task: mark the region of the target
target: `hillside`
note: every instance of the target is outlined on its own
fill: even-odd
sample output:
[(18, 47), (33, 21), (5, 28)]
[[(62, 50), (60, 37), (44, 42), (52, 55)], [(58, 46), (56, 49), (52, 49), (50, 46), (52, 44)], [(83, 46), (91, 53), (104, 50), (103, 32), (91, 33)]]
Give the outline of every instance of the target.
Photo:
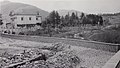
[(68, 14), (69, 12), (70, 16), (74, 11), (75, 14), (76, 12), (78, 16), (80, 16), (82, 12), (75, 10), (57, 10), (60, 15), (60, 16), (64, 16)]
[(31, 5), (20, 3), (12, 2), (8, 1), (4, 1), (0, 3), (1, 5), (0, 6), (1, 10), (0, 8), (0, 13), (4, 15), (2, 16), (8, 16), (10, 12), (11, 11), (15, 11), (13, 12), (25, 14), (28, 13), (26, 14), (31, 14), (35, 13), (39, 11), (41, 15), (43, 18), (43, 19), (48, 16), (49, 13), (48, 12), (43, 10)]
[(120, 24), (120, 13), (117, 13), (113, 14), (104, 14), (102, 15), (103, 19), (106, 19), (104, 20), (108, 19), (110, 24)]
[(106, 27), (102, 29), (103, 30), (99, 32), (101, 33), (95, 33), (88, 38), (95, 41), (105, 42), (108, 43), (112, 43), (119, 44), (120, 43), (119, 39), (120, 41), (120, 24), (114, 24), (116, 25), (112, 25), (106, 26)]

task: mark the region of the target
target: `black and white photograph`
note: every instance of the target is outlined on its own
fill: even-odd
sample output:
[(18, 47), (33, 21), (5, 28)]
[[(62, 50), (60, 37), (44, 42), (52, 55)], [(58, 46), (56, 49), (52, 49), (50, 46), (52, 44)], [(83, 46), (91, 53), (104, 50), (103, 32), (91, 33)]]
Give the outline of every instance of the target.
[(120, 0), (0, 0), (0, 68), (120, 68)]

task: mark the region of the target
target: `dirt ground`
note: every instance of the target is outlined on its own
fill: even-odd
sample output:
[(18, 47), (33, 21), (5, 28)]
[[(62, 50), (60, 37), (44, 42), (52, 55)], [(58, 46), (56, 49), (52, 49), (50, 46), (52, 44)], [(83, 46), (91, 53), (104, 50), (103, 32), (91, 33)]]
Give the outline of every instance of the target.
[[(74, 51), (74, 55), (75, 53), (79, 58), (83, 59), (81, 60), (82, 62), (76, 67), (78, 68), (82, 67), (87, 68), (95, 68), (93, 67), (98, 68), (96, 67), (101, 68), (103, 65), (104, 67), (104, 65), (115, 53), (105, 51), (99, 50), (88, 48), (77, 46), (70, 45), (71, 47), (70, 49)], [(4, 38), (0, 37), (0, 57), (4, 57), (2, 54), (6, 52), (6, 53), (15, 54), (22, 52), (25, 50), (35, 48), (40, 48), (46, 46), (52, 46), (52, 43), (47, 43), (37, 42), (27, 41), (19, 40)]]

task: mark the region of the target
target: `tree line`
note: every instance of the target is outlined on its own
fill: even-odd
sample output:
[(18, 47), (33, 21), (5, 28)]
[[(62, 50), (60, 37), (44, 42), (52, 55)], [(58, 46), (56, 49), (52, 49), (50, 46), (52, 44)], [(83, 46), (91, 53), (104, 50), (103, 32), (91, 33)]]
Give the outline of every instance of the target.
[(71, 27), (78, 26), (89, 24), (94, 26), (97, 25), (103, 25), (103, 20), (102, 16), (93, 14), (87, 14), (81, 13), (80, 17), (77, 13), (76, 11), (76, 13), (74, 12), (71, 14), (68, 13), (68, 14), (64, 16), (60, 16), (58, 12), (56, 11), (52, 11), (49, 15), (42, 23), (42, 27), (47, 28), (45, 27), (55, 28), (59, 28), (66, 27), (66, 26), (70, 27), (73, 26)]

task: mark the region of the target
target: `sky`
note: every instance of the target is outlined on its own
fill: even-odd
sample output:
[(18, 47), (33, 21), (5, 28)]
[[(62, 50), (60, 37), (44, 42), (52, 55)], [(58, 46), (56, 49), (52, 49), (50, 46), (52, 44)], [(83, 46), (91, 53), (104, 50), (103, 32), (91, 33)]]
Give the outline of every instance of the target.
[[(50, 12), (50, 11), (57, 10), (65, 9), (68, 10), (76, 10), (87, 13), (93, 13), (97, 14), (104, 13), (115, 13), (120, 12), (120, 0), (10, 0), (8, 1), (14, 2), (18, 2), (32, 5), (37, 6), (37, 7)], [(4, 1), (2, 0), (0, 0), (0, 1)]]

